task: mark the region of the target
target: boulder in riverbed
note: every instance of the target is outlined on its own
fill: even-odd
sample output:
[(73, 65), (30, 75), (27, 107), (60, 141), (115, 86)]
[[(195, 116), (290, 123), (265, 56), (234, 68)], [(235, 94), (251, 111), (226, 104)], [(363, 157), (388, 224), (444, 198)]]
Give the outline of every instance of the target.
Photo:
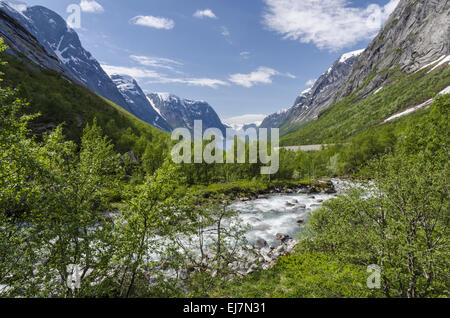
[(257, 240), (256, 243), (256, 247), (258, 248), (262, 248), (267, 247), (268, 244), (267, 241), (261, 238)]
[(318, 188), (312, 187), (308, 190), (308, 194), (315, 194), (320, 193), (320, 190), (316, 189)]
[(288, 241), (292, 239), (288, 234), (281, 233), (277, 233), (276, 235), (276, 239), (282, 242), (284, 242)]
[(275, 251), (276, 254), (281, 255), (285, 252), (285, 247), (284, 245), (280, 245)]

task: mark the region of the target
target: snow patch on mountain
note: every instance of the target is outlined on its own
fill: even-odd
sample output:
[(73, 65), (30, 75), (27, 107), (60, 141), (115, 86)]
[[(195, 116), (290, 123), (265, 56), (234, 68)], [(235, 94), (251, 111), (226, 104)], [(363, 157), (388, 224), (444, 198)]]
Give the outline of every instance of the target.
[(151, 107), (164, 119), (172, 129), (183, 128), (193, 129), (195, 120), (201, 120), (203, 125), (203, 130), (210, 128), (216, 128), (225, 133), (226, 128), (213, 108), (206, 101), (197, 101), (189, 99), (183, 99), (175, 95), (168, 93), (151, 93), (146, 95)]
[[(302, 96), (304, 96), (308, 94), (312, 91), (312, 87), (311, 87), (307, 89), (302, 91), (299, 95), (300, 96), (304, 95)], [(330, 69), (332, 69), (331, 67)]]
[(28, 20), (29, 19), (24, 13), (27, 9), (27, 5), (25, 2), (17, 0), (4, 0), (0, 1), (0, 7), (5, 7), (5, 5), (8, 6), (16, 11), (24, 17), (24, 18)]
[(111, 78), (119, 91), (127, 103), (130, 112), (142, 120), (164, 131), (169, 132), (172, 130), (170, 126), (152, 104), (138, 84), (135, 79), (128, 75), (112, 74)]
[(240, 131), (244, 129), (245, 127), (256, 126), (256, 127), (260, 126), (266, 116), (267, 115), (261, 114), (247, 114), (245, 115), (232, 117), (223, 120), (224, 124), (236, 131)]
[(154, 102), (153, 99), (152, 99), (147, 96), (146, 97), (147, 99), (154, 110), (163, 118), (164, 118), (163, 115), (162, 115), (160, 110), (156, 107)]
[[(383, 121), (383, 123), (386, 123), (405, 116), (417, 111), (417, 110), (421, 109), (426, 108), (432, 104), (435, 99), (433, 98), (432, 98), (421, 104), (413, 107), (411, 107), (399, 113), (395, 114)], [(446, 94), (450, 94), (450, 86), (448, 86), (437, 94), (437, 96), (443, 95)]]
[(344, 63), (348, 60), (353, 57), (356, 57), (362, 54), (365, 50), (366, 49), (360, 49), (362, 50), (358, 50), (346, 53), (342, 55), (339, 61), (339, 63)]
[(165, 102), (169, 101), (172, 96), (172, 94), (163, 92), (156, 92), (158, 93), (154, 93), (160, 98), (160, 100)]
[(418, 110), (426, 107), (430, 105), (433, 101), (433, 99), (430, 99), (425, 102), (421, 104), (410, 108), (406, 110), (392, 116), (386, 119), (383, 123), (386, 123), (405, 116), (410, 114)]
[(420, 68), (417, 72), (427, 68), (430, 66), (431, 66), (440, 61), (446, 57), (446, 55), (442, 55), (442, 56), (438, 58), (438, 59), (427, 64)]
[(445, 63), (450, 64), (450, 55), (447, 55), (446, 57), (439, 61), (439, 63), (435, 65), (432, 69), (431, 69), (426, 73), (430, 73), (432, 72), (436, 69), (445, 64)]
[(450, 94), (450, 86), (447, 87), (438, 94), (439, 95), (441, 95)]

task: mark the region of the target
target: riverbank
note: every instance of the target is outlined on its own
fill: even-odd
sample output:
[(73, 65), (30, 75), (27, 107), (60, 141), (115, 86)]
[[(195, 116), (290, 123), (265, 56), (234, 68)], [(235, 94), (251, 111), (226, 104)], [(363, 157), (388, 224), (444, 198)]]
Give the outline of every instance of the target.
[(338, 193), (333, 183), (330, 179), (324, 179), (322, 180), (301, 180), (297, 181), (285, 180), (274, 181), (270, 182), (257, 180), (251, 181), (239, 181), (228, 183), (216, 183), (205, 186), (195, 186), (194, 189), (200, 193), (206, 198), (224, 194), (231, 201), (237, 200), (246, 201), (253, 200), (272, 194), (316, 194), (320, 193), (333, 194)]

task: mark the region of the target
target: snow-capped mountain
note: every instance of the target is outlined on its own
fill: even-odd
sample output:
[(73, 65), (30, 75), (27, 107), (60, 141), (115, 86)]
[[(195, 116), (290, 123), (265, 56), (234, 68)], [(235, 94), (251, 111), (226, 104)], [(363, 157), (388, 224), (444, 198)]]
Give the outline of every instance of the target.
[(147, 95), (148, 100), (155, 111), (159, 113), (170, 126), (172, 129), (181, 128), (187, 128), (192, 131), (194, 127), (194, 120), (202, 120), (203, 124), (203, 130), (210, 128), (219, 128), (225, 135), (226, 128), (213, 108), (206, 101), (195, 101), (187, 99), (182, 99), (170, 93), (152, 93)]
[(175, 128), (182, 127), (193, 129), (194, 120), (201, 119), (205, 128), (217, 128), (225, 132), (226, 127), (222, 123), (213, 108), (205, 102), (185, 100), (169, 94), (151, 94), (147, 97), (134, 79), (128, 76), (118, 75), (108, 76), (97, 61), (82, 45), (76, 32), (68, 26), (65, 20), (53, 11), (41, 6), (28, 7), (24, 2), (13, 0), (0, 0), (0, 35), (4, 37), (13, 54), (19, 57), (22, 54), (36, 64), (59, 72), (72, 81), (85, 86), (107, 99), (115, 103), (144, 121), (162, 130), (169, 132)]
[(263, 121), (260, 126), (260, 128), (275, 128), (279, 127), (283, 124), (287, 117), (288, 111), (287, 109), (284, 109), (277, 112), (267, 116)]
[(333, 102), (335, 94), (339, 91), (349, 74), (356, 59), (365, 50), (359, 50), (343, 54), (338, 60), (337, 59), (328, 70), (317, 79), (312, 87), (301, 92), (290, 109), (281, 111), (268, 116), (260, 126), (266, 128), (279, 127), (283, 125), (288, 125), (315, 119), (321, 111), (329, 107)]
[[(10, 0), (2, 0), (0, 3), (0, 11), (2, 11), (3, 21), (7, 20), (6, 16), (13, 19), (22, 27), (32, 34), (47, 51), (50, 56), (54, 56), (58, 59), (68, 78), (72, 79), (129, 111), (127, 104), (115, 85), (94, 57), (87, 51), (83, 47), (76, 32), (68, 26), (66, 22), (63, 18), (53, 11), (41, 6), (37, 6), (27, 7), (24, 3)], [(21, 36), (17, 34), (15, 35), (6, 36), (8, 45), (19, 53), (23, 54), (27, 57), (32, 56), (25, 48), (16, 41), (21, 41)], [(38, 63), (38, 64), (55, 70), (55, 67), (49, 67), (48, 63)], [(20, 32), (20, 27), (12, 31)], [(37, 59), (30, 59), (34, 62)]]
[(122, 95), (131, 111), (135, 115), (142, 120), (164, 131), (169, 132), (173, 130), (170, 126), (157, 111), (153, 108), (145, 94), (134, 78), (127, 75), (112, 74), (111, 78)]
[(9, 48), (8, 52), (18, 57), (22, 55), (34, 63), (44, 68), (53, 70), (60, 73), (67, 78), (76, 81), (76, 78), (69, 72), (63, 66), (55, 55), (44, 47), (28, 29), (33, 27), (28, 18), (23, 15), (20, 10), (25, 10), (26, 8), (23, 4), (14, 2), (15, 3), (7, 3), (0, 0), (0, 35), (5, 41)]

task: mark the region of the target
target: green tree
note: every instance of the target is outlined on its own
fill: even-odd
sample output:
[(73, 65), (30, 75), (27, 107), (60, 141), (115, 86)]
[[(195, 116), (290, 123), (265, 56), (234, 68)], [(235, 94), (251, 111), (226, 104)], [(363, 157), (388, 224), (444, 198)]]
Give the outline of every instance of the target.
[(423, 122), (411, 126), (395, 152), (373, 161), (370, 167), (374, 182), (365, 184), (365, 188), (358, 188), (348, 195), (326, 203), (323, 209), (313, 214), (309, 226), (313, 246), (331, 251), (344, 262), (355, 262), (362, 265), (377, 264), (382, 268), (382, 287), (386, 297), (411, 297), (448, 296), (447, 273), (450, 264), (449, 243), (449, 223), (450, 219), (448, 193), (448, 112), (449, 100), (447, 96), (437, 100), (432, 107), (430, 114)]

